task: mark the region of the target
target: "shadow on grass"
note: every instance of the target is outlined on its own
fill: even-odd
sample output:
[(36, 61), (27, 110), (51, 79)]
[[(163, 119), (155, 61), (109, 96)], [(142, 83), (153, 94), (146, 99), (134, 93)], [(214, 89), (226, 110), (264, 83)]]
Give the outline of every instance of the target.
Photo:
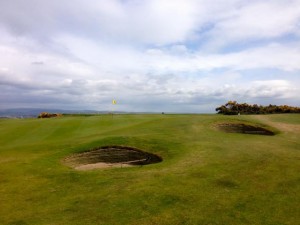
[(218, 124), (217, 127), (221, 130), (225, 132), (232, 133), (237, 133), (250, 134), (261, 135), (265, 135), (272, 136), (276, 134), (274, 132), (262, 127), (258, 126), (251, 125), (240, 123), (221, 123), (223, 124)]

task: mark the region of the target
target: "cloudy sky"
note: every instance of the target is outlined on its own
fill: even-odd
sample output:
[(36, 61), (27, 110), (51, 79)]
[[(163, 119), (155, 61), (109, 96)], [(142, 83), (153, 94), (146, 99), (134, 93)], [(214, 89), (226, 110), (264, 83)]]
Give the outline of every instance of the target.
[(116, 110), (166, 112), (213, 112), (216, 107), (231, 100), (253, 104), (288, 104), (300, 107), (300, 0), (118, 0), (43, 0), (0, 0), (0, 109), (11, 108), (37, 107), (68, 109), (85, 109), (106, 110), (111, 108), (112, 98), (117, 100)]

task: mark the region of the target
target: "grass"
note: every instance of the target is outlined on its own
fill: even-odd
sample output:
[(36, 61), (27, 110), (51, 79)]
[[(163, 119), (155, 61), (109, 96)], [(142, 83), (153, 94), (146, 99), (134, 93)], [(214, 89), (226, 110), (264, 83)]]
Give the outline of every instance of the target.
[[(229, 116), (215, 115), (117, 115), (113, 116), (102, 116), (78, 117), (65, 116), (60, 118), (42, 119), (0, 119), (0, 225), (15, 225), (116, 224), (208, 224), (247, 224), (251, 225), (260, 224), (266, 225), (299, 224), (300, 218), (300, 130), (290, 131), (280, 130), (281, 125), (299, 127), (300, 115)], [(160, 155), (165, 160), (161, 163), (140, 167), (117, 168), (87, 171), (76, 171), (62, 164), (62, 159), (70, 154), (103, 145), (127, 145)], [(260, 124), (277, 132), (276, 136), (262, 136), (220, 132), (215, 125), (223, 122), (234, 122), (252, 124)]]

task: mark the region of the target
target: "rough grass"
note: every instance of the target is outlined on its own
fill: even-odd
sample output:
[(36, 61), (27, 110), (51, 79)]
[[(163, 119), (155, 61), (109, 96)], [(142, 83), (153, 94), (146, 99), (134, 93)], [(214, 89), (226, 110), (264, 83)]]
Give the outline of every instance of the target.
[[(299, 127), (300, 115), (229, 116), (215, 115), (117, 115), (112, 118), (108, 116), (72, 117), (41, 119), (0, 119), (0, 224), (29, 225), (102, 224), (236, 224), (263, 225), (299, 224), (300, 216), (300, 165), (300, 138)], [(122, 145), (132, 146), (162, 156), (164, 162), (141, 167), (113, 168), (108, 170), (76, 171), (61, 163), (62, 159), (69, 155), (99, 146)], [(269, 127), (279, 132), (274, 136), (249, 135), (234, 133), (225, 133), (214, 128), (216, 123), (254, 123)]]

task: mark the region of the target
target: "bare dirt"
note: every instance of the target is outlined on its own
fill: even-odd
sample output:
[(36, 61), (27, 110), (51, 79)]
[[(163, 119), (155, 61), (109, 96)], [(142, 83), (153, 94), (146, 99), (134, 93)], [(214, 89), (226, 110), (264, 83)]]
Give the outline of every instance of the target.
[(217, 127), (221, 130), (225, 132), (232, 133), (241, 133), (246, 134), (263, 135), (267, 135), (271, 136), (276, 134), (275, 133), (265, 128), (258, 126), (251, 125), (240, 123), (224, 123), (222, 124), (218, 124)]
[(80, 170), (88, 170), (100, 168), (125, 167), (151, 164), (160, 162), (163, 160), (160, 156), (150, 153), (141, 150), (133, 147), (123, 146), (103, 146), (105, 147), (100, 147), (86, 152), (74, 154), (64, 159), (64, 163), (73, 168)]

